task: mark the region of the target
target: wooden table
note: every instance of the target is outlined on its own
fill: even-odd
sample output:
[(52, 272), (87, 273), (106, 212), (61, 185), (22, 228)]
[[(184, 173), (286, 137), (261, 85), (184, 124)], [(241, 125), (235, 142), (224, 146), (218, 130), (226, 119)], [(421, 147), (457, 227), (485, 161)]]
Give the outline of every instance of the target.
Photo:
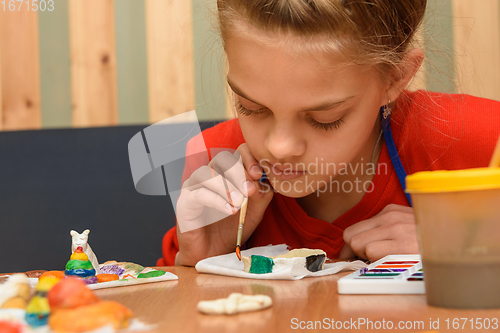
[[(97, 290), (96, 294), (103, 299), (116, 300), (129, 307), (140, 320), (146, 323), (158, 325), (150, 332), (251, 332), (256, 333), (297, 331), (309, 328), (311, 332), (316, 324), (316, 331), (381, 332), (422, 332), (431, 330), (431, 320), (436, 326), (439, 319), (439, 332), (500, 332), (500, 310), (455, 310), (427, 306), (425, 295), (339, 295), (337, 291), (337, 280), (349, 273), (341, 273), (331, 276), (290, 281), (255, 280), (220, 276), (198, 273), (194, 268), (182, 267), (161, 267), (166, 271), (176, 274), (179, 280), (144, 285)], [(227, 297), (231, 292), (239, 292), (245, 294), (265, 294), (272, 297), (273, 306), (265, 310), (229, 316), (225, 315), (205, 315), (198, 312), (196, 306), (198, 301)], [(477, 317), (482, 324), (487, 317), (491, 324), (496, 320), (497, 329), (471, 329), (471, 318), (476, 326)], [(331, 329), (342, 323), (343, 329)], [(387, 329), (391, 322), (394, 329)], [(360, 320), (367, 322), (360, 326)]]

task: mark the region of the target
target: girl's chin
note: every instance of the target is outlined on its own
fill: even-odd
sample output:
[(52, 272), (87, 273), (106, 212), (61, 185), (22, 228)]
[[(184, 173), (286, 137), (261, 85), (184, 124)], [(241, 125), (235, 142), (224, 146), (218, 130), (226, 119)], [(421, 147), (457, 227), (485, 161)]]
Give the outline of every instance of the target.
[(271, 190), (274, 188), (274, 191), (284, 196), (295, 198), (301, 198), (309, 195), (315, 192), (317, 189), (310, 186), (306, 189), (306, 187), (302, 184), (298, 184), (292, 181), (275, 181), (270, 184)]
[(299, 193), (291, 192), (287, 192), (285, 193), (278, 191), (277, 192), (284, 196), (291, 197), (289, 198), (294, 198), (296, 199), (305, 197), (310, 194), (306, 194), (303, 192)]

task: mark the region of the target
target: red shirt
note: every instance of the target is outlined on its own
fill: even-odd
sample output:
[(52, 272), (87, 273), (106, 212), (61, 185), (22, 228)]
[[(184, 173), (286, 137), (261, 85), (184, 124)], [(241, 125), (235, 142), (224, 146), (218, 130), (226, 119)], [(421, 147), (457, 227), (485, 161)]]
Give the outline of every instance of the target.
[[(436, 93), (425, 91), (409, 92), (405, 91), (397, 101), (391, 121), (392, 134), (404, 168), (407, 174), (429, 170), (450, 170), (483, 167), (487, 167), (500, 133), (500, 102), (464, 95), (455, 95)], [(329, 258), (337, 258), (344, 244), (343, 230), (358, 222), (371, 218), (389, 204), (409, 205), (390, 158), (384, 141), (379, 161), (379, 168), (373, 179), (372, 192), (367, 192), (358, 204), (331, 223), (323, 220), (309, 217), (294, 199), (275, 193), (264, 215), (263, 219), (247, 243), (247, 247), (252, 247), (285, 243), (293, 248), (319, 248), (324, 250)], [(202, 132), (207, 149), (220, 148), (236, 148), (245, 142), (237, 118), (222, 123)], [(165, 234), (162, 247), (163, 257), (158, 260), (157, 266), (174, 265), (175, 254), (179, 251), (175, 227)], [(196, 169), (207, 162), (189, 160), (184, 171), (184, 180)], [(189, 156), (190, 146), (195, 146), (197, 141), (195, 137), (188, 143), (186, 155)]]

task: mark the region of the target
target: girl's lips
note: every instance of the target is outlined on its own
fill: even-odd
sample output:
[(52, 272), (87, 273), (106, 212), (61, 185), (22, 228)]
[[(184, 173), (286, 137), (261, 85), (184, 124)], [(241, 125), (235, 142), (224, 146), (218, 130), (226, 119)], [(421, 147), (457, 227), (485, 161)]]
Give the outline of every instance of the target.
[(305, 174), (305, 171), (286, 169), (283, 170), (273, 165), (271, 167), (271, 172), (278, 178), (285, 180), (289, 180), (298, 178)]

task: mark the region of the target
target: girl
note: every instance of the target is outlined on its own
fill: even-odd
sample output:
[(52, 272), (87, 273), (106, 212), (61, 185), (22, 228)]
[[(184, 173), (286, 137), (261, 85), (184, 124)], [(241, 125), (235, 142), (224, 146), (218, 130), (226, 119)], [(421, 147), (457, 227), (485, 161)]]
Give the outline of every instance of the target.
[[(168, 231), (163, 240), (163, 257), (157, 265), (194, 265), (201, 259), (234, 251), (238, 220), (237, 210), (248, 195), (248, 204), (243, 239), (246, 247), (285, 243), (294, 248), (322, 248), (330, 258), (359, 257), (373, 261), (389, 254), (418, 253), (416, 226), (410, 200), (404, 192), (404, 174), (427, 170), (486, 167), (500, 131), (500, 103), (464, 95), (450, 95), (424, 91), (410, 92), (405, 89), (424, 59), (423, 51), (412, 47), (411, 42), (425, 12), (426, 0), (217, 0), (220, 31), (229, 66), (227, 81), (234, 93), (238, 118), (220, 124), (203, 132), (203, 138), (196, 137), (187, 145), (187, 157), (204, 143), (208, 150), (219, 148), (237, 148), (245, 169), (245, 181), (228, 176), (230, 199), (225, 194), (227, 189), (220, 183), (201, 182), (208, 174), (239, 158), (237, 154), (218, 154), (207, 167), (187, 160), (184, 176), (186, 188), (180, 196), (177, 207), (177, 220), (203, 223), (210, 210), (231, 215), (205, 227), (181, 233), (176, 227)], [(268, 182), (258, 182), (264, 171)]]

